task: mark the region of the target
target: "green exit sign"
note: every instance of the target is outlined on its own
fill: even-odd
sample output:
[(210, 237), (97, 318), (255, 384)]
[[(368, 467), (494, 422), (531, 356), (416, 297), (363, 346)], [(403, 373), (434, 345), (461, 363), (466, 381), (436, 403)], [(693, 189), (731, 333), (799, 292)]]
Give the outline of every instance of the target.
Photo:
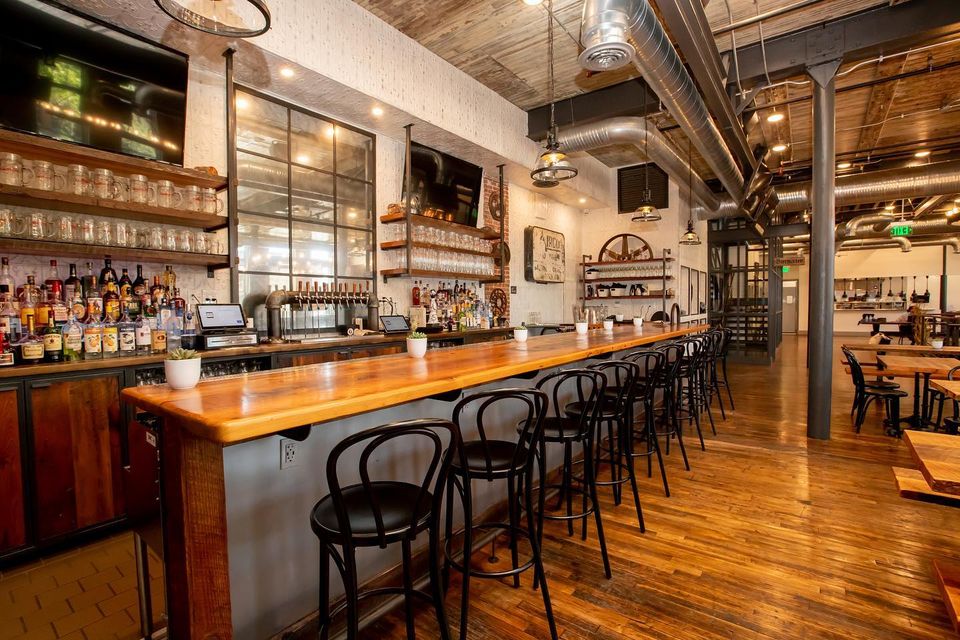
[(782, 267), (782, 273), (784, 273), (785, 274), (790, 272), (790, 266), (785, 265), (783, 266)]
[(912, 231), (912, 226), (904, 224), (890, 226), (890, 233), (891, 237), (903, 237), (911, 235)]

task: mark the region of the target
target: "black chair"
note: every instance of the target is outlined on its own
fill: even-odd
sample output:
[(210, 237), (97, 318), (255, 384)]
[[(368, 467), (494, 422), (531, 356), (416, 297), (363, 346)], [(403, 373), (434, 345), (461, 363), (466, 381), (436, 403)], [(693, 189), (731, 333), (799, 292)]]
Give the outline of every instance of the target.
[[(439, 566), (439, 535), (442, 492), (452, 464), (463, 464), (463, 451), (457, 426), (446, 420), (421, 419), (383, 425), (349, 436), (334, 447), (327, 461), (326, 472), (330, 493), (315, 505), (310, 516), (311, 526), (321, 544), (320, 565), (319, 621), (321, 640), (328, 638), (331, 619), (345, 609), (347, 614), (347, 639), (354, 640), (359, 632), (359, 601), (366, 597), (399, 594), (405, 595), (407, 639), (415, 638), (412, 604), (413, 596), (431, 601), (435, 609), (442, 639), (450, 638), (442, 596)], [(378, 447), (399, 438), (414, 438), (423, 442), (417, 450), (430, 452), (430, 462), (419, 484), (397, 480), (375, 480), (370, 477)], [(389, 587), (359, 591), (355, 552), (358, 547), (385, 547), (398, 542), (402, 545), (403, 587)], [(429, 530), (429, 548), (430, 594), (414, 590), (412, 583), (411, 546), (417, 535), (425, 530)], [(345, 453), (362, 446), (358, 462), (360, 482), (342, 486), (337, 463)], [(329, 606), (329, 568), (331, 556), (342, 578), (346, 594), (345, 601), (331, 612)], [(447, 434), (447, 442), (443, 442), (442, 434)]]
[[(631, 406), (631, 422), (634, 426), (634, 439), (643, 443), (646, 449), (637, 453), (631, 448), (628, 454), (637, 457), (647, 457), (648, 477), (652, 477), (652, 457), (656, 455), (660, 470), (665, 496), (669, 497), (670, 493), (663, 457), (655, 424), (655, 409), (654, 405), (656, 393), (666, 362), (666, 357), (663, 352), (652, 349), (646, 349), (629, 353), (623, 359), (637, 364), (639, 368), (633, 395), (634, 402)], [(642, 407), (642, 428), (637, 430), (634, 407)]]
[[(463, 398), (454, 408), (453, 419), (463, 434), (464, 426), (476, 426), (478, 439), (463, 442), (464, 460), (454, 460), (447, 484), (448, 504), (452, 504), (454, 490), (458, 491), (462, 499), (465, 525), (462, 531), (454, 533), (452, 508), (447, 510), (444, 552), (443, 585), (448, 584), (450, 566), (463, 574), (460, 639), (466, 639), (469, 605), (469, 584), (472, 577), (497, 579), (513, 577), (515, 587), (520, 587), (519, 575), (532, 567), (535, 573), (535, 584), (540, 587), (552, 640), (558, 637), (540, 552), (539, 537), (534, 518), (537, 511), (533, 505), (533, 468), (537, 453), (535, 448), (541, 440), (547, 404), (547, 394), (535, 389), (510, 388), (476, 393)], [(505, 481), (507, 488), (508, 521), (473, 523), (471, 485), (474, 480)], [(471, 566), (474, 531), (504, 532), (510, 537), (511, 568), (500, 571), (482, 571)], [(488, 438), (489, 426), (484, 424), (485, 417), (512, 411), (517, 413), (517, 424), (522, 426), (517, 442)], [(518, 540), (522, 536), (528, 540), (531, 548), (531, 558), (523, 564), (519, 563)], [(463, 535), (462, 561), (457, 561), (452, 550), (453, 538)], [(545, 469), (540, 464), (539, 485), (545, 485)], [(520, 525), (520, 510), (526, 513), (526, 528)], [(539, 492), (538, 509), (543, 510), (543, 492)], [(475, 418), (468, 418), (467, 409), (477, 412)]]
[[(714, 378), (716, 386), (726, 388), (731, 410), (735, 410), (735, 406), (727, 373), (727, 361), (733, 334), (733, 330), (726, 328), (719, 328), (722, 337), (717, 359), (719, 366), (719, 370), (715, 369)], [(722, 377), (717, 374), (722, 373)]]
[(702, 450), (706, 450), (702, 433), (700, 416), (705, 407), (714, 435), (716, 431), (710, 407), (706, 406), (705, 380), (703, 367), (706, 344), (702, 338), (684, 338), (675, 342), (684, 348), (676, 376), (677, 380), (677, 399), (676, 410), (681, 421), (685, 420), (695, 425)]
[[(603, 374), (606, 379), (606, 388), (615, 390), (615, 395), (605, 394), (596, 412), (596, 436), (595, 467), (599, 478), (599, 468), (604, 462), (610, 465), (610, 481), (594, 480), (597, 486), (612, 486), (615, 505), (620, 506), (623, 484), (631, 483), (640, 530), (645, 533), (645, 527), (636, 479), (634, 458), (631, 454), (632, 444), (634, 439), (633, 426), (630, 416), (635, 384), (640, 368), (636, 363), (622, 360), (610, 360), (588, 367)], [(565, 411), (570, 415), (579, 416), (589, 411), (590, 407), (577, 402), (566, 404)], [(604, 426), (606, 426), (606, 458), (602, 455), (604, 451)]]
[(720, 384), (718, 370), (724, 339), (724, 333), (720, 330), (710, 330), (705, 335), (709, 340), (709, 348), (704, 356), (705, 360), (704, 364), (706, 379), (707, 406), (711, 406), (715, 397), (717, 399), (722, 419), (726, 421), (725, 409)]
[(843, 354), (851, 372), (851, 376), (855, 387), (855, 397), (859, 398), (855, 421), (855, 432), (860, 433), (869, 405), (875, 400), (879, 399), (884, 402), (889, 425), (887, 431), (889, 435), (895, 435), (899, 437), (901, 433), (899, 423), (899, 402), (901, 398), (907, 397), (907, 393), (899, 389), (881, 388), (867, 388), (862, 368), (856, 356), (847, 347), (842, 347)]
[[(581, 520), (581, 538), (586, 541), (589, 516), (593, 514), (596, 524), (605, 576), (611, 578), (611, 571), (603, 529), (600, 507), (596, 486), (596, 472), (594, 463), (596, 420), (607, 380), (602, 373), (591, 369), (573, 369), (559, 371), (542, 378), (535, 387), (547, 394), (549, 405), (544, 421), (539, 455), (541, 468), (547, 468), (545, 443), (561, 444), (563, 448), (563, 463), (560, 483), (541, 485), (540, 492), (557, 490), (557, 510), (565, 503), (566, 511), (563, 515), (547, 514), (543, 508), (538, 511), (538, 534), (542, 537), (544, 519), (566, 521), (569, 535), (574, 533), (573, 522)], [(579, 445), (582, 453), (583, 476), (574, 475), (574, 445)], [(586, 411), (570, 414), (563, 411), (571, 397), (578, 406), (587, 407)], [(573, 509), (573, 495), (581, 497), (581, 509), (575, 513)], [(522, 430), (524, 425), (520, 425), (517, 430)]]
[[(683, 441), (683, 435), (679, 420), (677, 382), (679, 368), (683, 358), (685, 349), (683, 345), (672, 342), (657, 346), (656, 350), (664, 354), (664, 364), (657, 379), (655, 392), (660, 391), (662, 395), (662, 402), (659, 413), (655, 407), (655, 427), (657, 435), (665, 438), (664, 454), (669, 455), (671, 439), (677, 438), (686, 470), (691, 470)], [(701, 435), (701, 446), (704, 447)]]
[[(944, 406), (946, 399), (946, 394), (937, 390), (931, 389), (930, 394), (929, 411), (931, 415), (927, 415), (928, 421), (932, 416), (933, 404), (937, 403), (937, 418), (934, 423), (937, 430), (942, 426), (947, 433), (956, 435), (960, 426), (960, 407), (955, 399), (952, 401), (953, 409), (953, 416), (943, 417)], [(948, 371), (946, 379), (952, 381), (960, 370), (960, 364)]]

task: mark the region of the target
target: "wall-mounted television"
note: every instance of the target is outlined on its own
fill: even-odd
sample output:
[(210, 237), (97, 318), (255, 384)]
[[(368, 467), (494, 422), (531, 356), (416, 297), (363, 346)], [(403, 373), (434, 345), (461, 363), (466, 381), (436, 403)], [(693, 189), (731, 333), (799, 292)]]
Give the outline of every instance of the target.
[(38, 0), (1, 0), (0, 5), (0, 127), (52, 138), (108, 151), (181, 165), (183, 158), (188, 62), (186, 55), (140, 38), (60, 5)]
[(412, 195), (422, 214), (428, 209), (441, 212), (443, 218), (457, 223), (475, 227), (477, 224), (483, 177), (483, 168), (439, 151), (417, 143), (412, 143), (411, 149), (412, 167)]

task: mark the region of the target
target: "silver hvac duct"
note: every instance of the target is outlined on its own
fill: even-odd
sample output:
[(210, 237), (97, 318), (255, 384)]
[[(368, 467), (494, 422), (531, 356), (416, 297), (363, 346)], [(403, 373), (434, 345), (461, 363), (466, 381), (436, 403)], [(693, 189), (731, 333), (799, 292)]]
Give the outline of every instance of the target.
[(587, 70), (601, 71), (619, 68), (633, 62), (714, 172), (733, 200), (738, 203), (743, 199), (744, 178), (695, 84), (688, 73), (648, 0), (584, 0), (581, 28), (581, 40), (584, 50), (579, 59), (581, 66)]
[[(655, 126), (649, 126), (645, 118), (637, 117), (618, 117), (595, 123), (566, 128), (558, 133), (558, 142), (564, 151), (587, 151), (614, 144), (626, 143), (642, 147), (646, 136), (647, 159), (660, 167), (676, 182), (683, 188), (690, 178), (691, 169), (686, 158), (680, 157), (673, 146)], [(707, 209), (713, 210), (718, 208), (720, 199), (703, 181), (697, 174), (693, 172), (692, 177), (694, 199)]]
[(842, 241), (837, 248), (838, 251), (845, 250), (853, 250), (874, 249), (895, 246), (899, 246), (903, 252), (907, 252), (911, 251), (912, 245), (911, 241), (903, 237), (894, 237), (896, 238), (876, 239), (854, 239)]
[[(948, 238), (931, 238), (915, 240), (910, 240), (912, 247), (945, 246), (952, 248), (954, 254), (960, 254), (960, 239), (953, 237)], [(891, 241), (894, 239), (879, 239), (875, 245), (869, 245), (871, 249), (894, 248), (900, 245)]]
[[(943, 235), (960, 233), (960, 224), (951, 223), (945, 215), (917, 220), (905, 221), (901, 223), (911, 228), (910, 237), (914, 239), (918, 237)], [(877, 225), (865, 230), (862, 225), (858, 227), (855, 233), (849, 233), (842, 235), (841, 229), (844, 225), (838, 225), (837, 234), (837, 239), (846, 238), (881, 239), (890, 237), (886, 226)], [(891, 219), (890, 223), (899, 222)]]
[(842, 239), (845, 237), (856, 237), (860, 228), (868, 226), (872, 227), (874, 231), (880, 232), (886, 229), (895, 220), (892, 216), (876, 214), (870, 214), (866, 215), (854, 217), (845, 224), (838, 224), (836, 231), (836, 239)]
[[(890, 169), (845, 176), (836, 179), (835, 200), (837, 206), (869, 203), (907, 198), (960, 194), (960, 160), (910, 167)], [(780, 201), (775, 212), (781, 213), (800, 212), (811, 208), (811, 182), (806, 181), (790, 185), (780, 185), (775, 189)], [(706, 209), (695, 210), (695, 214), (701, 220), (717, 219), (737, 215), (737, 203), (730, 198), (721, 198), (720, 206), (714, 212)]]

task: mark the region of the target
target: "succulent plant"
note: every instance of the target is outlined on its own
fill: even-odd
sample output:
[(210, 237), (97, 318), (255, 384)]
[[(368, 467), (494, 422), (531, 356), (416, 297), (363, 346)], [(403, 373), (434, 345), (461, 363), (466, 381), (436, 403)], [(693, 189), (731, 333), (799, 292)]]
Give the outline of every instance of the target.
[(167, 360), (187, 360), (201, 358), (197, 351), (193, 350), (179, 348), (167, 354)]
[(427, 338), (426, 334), (418, 331), (413, 331), (406, 337), (409, 339), (425, 339)]

